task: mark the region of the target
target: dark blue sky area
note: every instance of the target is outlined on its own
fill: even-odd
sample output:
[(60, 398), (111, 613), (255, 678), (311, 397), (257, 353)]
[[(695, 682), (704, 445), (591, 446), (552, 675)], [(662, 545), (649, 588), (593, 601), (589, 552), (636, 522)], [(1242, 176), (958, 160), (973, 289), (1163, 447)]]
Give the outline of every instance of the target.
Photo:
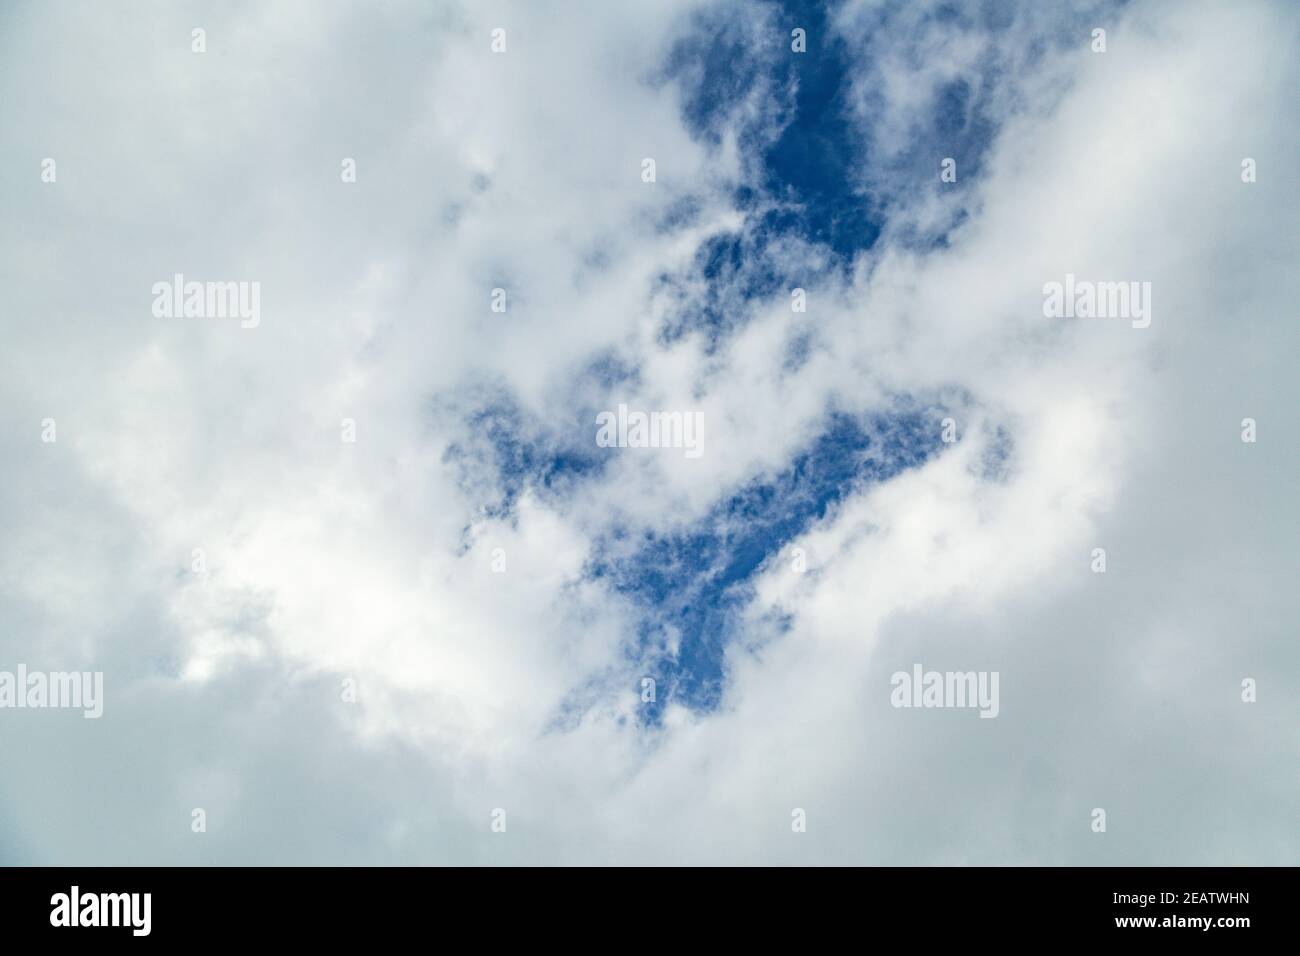
[[(817, 438), (776, 475), (756, 479), (719, 501), (701, 521), (673, 535), (612, 533), (591, 560), (590, 575), (637, 604), (643, 615), (635, 657), (647, 661), (648, 673), (659, 683), (658, 699), (647, 711), (647, 720), (655, 721), (669, 700), (708, 710), (720, 703), (724, 677), (724, 654), (740, 612), (753, 596), (752, 577), (785, 546), (851, 494), (872, 483), (881, 482), (924, 462), (941, 447), (937, 416), (931, 411), (900, 411), (864, 419), (840, 413), (831, 414)], [(681, 640), (675, 656), (659, 649), (668, 628), (677, 630)]]
[[(684, 123), (699, 142), (718, 147), (726, 130), (737, 133), (744, 175), (730, 199), (745, 215), (743, 227), (705, 238), (685, 272), (660, 274), (653, 294), (668, 297), (661, 345), (695, 333), (708, 353), (725, 348), (756, 305), (849, 273), (856, 259), (874, 247), (901, 201), (939, 186), (939, 160), (957, 158), (962, 184), (977, 176), (994, 131), (986, 106), (1000, 74), (991, 56), (971, 74), (933, 87), (929, 105), (884, 156), (874, 154), (871, 36), (874, 29), (906, 46), (915, 31), (937, 23), (947, 29), (1004, 30), (1015, 18), (1006, 10), (989, 12), (977, 4), (941, 6), (922, 17), (897, 2), (865, 13), (852, 42), (834, 33), (825, 2), (770, 3), (771, 21), (759, 28), (726, 5), (701, 12), (671, 52), (657, 81), (680, 90)], [(924, 462), (941, 447), (937, 415), (902, 396), (892, 408), (864, 418), (830, 411), (819, 434), (782, 471), (718, 493), (718, 501), (700, 521), (669, 535), (613, 527), (596, 544), (586, 572), (637, 608), (640, 622), (627, 653), (659, 683), (658, 701), (645, 713), (654, 724), (670, 700), (704, 711), (719, 705), (725, 684), (724, 655), (753, 591), (753, 577), (790, 542), (850, 495)], [(602, 476), (608, 456), (628, 451), (594, 448), (582, 415), (572, 435), (524, 421), (506, 397), (482, 407), (471, 424), (485, 440), (476, 450), (454, 449), (467, 463), (487, 459), (499, 478), (500, 494), (488, 513), (507, 516), (525, 486), (562, 499)], [(625, 356), (593, 355), (586, 376), (574, 384), (580, 405), (638, 379), (637, 365)], [(670, 231), (692, 224), (700, 209), (698, 198), (686, 196), (671, 209), (659, 227)], [(901, 238), (934, 249), (966, 214), (959, 201), (949, 224), (934, 234)], [(792, 53), (790, 30), (806, 30), (807, 53)], [(669, 654), (667, 634), (678, 634), (678, 651)], [(790, 248), (816, 251), (791, 261)]]

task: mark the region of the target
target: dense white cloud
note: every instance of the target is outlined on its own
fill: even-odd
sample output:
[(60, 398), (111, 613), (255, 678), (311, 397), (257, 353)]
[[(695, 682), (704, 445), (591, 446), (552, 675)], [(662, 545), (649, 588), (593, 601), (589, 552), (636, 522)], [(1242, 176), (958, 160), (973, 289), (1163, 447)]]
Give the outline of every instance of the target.
[[(1283, 4), (1154, 4), (1106, 14), (1109, 51), (1021, 56), (1022, 41), (1048, 29), (1044, 15), (961, 36), (932, 25), (872, 36), (870, 4), (847, 5), (834, 20), (857, 56), (881, 58), (882, 90), (853, 92), (876, 147), (903, 152), (936, 87), (995, 48), (1017, 80), (992, 99), (999, 131), (978, 177), (960, 195), (896, 188), (897, 217), (848, 278), (821, 271), (818, 251), (792, 242), (782, 254), (810, 271), (807, 318), (776, 293), (717, 351), (693, 333), (665, 344), (656, 277), (687, 268), (701, 239), (740, 218), (728, 197), (745, 174), (737, 124), (766, 105), (751, 97), (715, 150), (691, 138), (661, 66), (698, 4), (440, 6), (160, 6), (125, 17), (93, 4), (11, 7), (0, 35), (6, 215), (0, 238), (6, 296), (0, 369), (0, 663), (105, 671), (106, 716), (0, 710), (0, 857), (23, 863), (403, 862), (1280, 863), (1295, 859), (1296, 567), (1296, 198), (1289, 186), (1297, 16)], [(796, 541), (810, 555), (808, 575), (776, 560), (760, 574), (718, 712), (669, 707), (662, 728), (638, 728), (637, 609), (583, 573), (593, 544), (613, 521), (660, 531), (689, 523), (749, 478), (778, 471), (817, 434), (828, 406), (869, 413), (900, 393), (944, 398), (963, 440), (922, 467), (848, 499)], [(590, 427), (581, 403), (612, 400), (704, 412), (706, 455), (620, 455), (575, 497), (524, 490), (507, 514), (481, 510), (502, 491), (467, 411), (500, 394), (559, 436)], [(941, 669), (1001, 671), (1000, 717), (891, 709), (889, 674), (918, 662)], [(1152, 282), (1152, 325), (1043, 318), (1042, 285), (1065, 275)], [(261, 282), (262, 323), (153, 318), (149, 287), (173, 274)], [(611, 390), (582, 385), (583, 368), (604, 353), (637, 363), (638, 378)], [(962, 202), (972, 211), (943, 249), (918, 249), (907, 230), (947, 222)], [(1012, 440), (1002, 477), (983, 471), (997, 427)], [(686, 198), (701, 210), (691, 227), (655, 228)], [(808, 361), (788, 365), (792, 329), (808, 335)], [(1259, 703), (1239, 702), (1241, 678), (1259, 680)], [(508, 834), (488, 831), (491, 808), (508, 809)], [(209, 810), (208, 833), (190, 833), (190, 808)], [(207, 29), (208, 53), (189, 52), (191, 27)], [(1238, 440), (1241, 418), (1259, 421), (1257, 444)], [(1110, 814), (1105, 836), (1087, 829), (1095, 806)], [(339, 182), (342, 158), (357, 158), (358, 183)], [(1088, 570), (1093, 547), (1108, 550), (1106, 575)], [(58, 160), (57, 184), (39, 182), (44, 156)], [(808, 833), (790, 833), (793, 807), (808, 810)], [(1244, 156), (1258, 160), (1259, 182), (1240, 182)], [(639, 181), (644, 156), (657, 158), (658, 182)], [(58, 420), (58, 443), (40, 443), (44, 417)], [(359, 682), (355, 706), (339, 700), (344, 677)], [(508, 312), (488, 308), (494, 286), (507, 288)], [(507, 54), (488, 49), (494, 27), (507, 29)], [(356, 421), (357, 443), (340, 442), (341, 419)]]

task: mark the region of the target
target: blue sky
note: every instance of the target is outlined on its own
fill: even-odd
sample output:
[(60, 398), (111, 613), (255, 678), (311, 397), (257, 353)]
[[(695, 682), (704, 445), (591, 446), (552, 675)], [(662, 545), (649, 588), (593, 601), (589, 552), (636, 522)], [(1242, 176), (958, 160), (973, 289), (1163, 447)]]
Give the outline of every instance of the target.
[[(880, 235), (906, 173), (898, 161), (875, 158), (868, 118), (854, 115), (854, 84), (869, 76), (848, 40), (830, 29), (828, 3), (782, 3), (763, 8), (771, 23), (803, 29), (813, 46), (794, 54), (787, 32), (769, 31), (755, 42), (728, 5), (697, 11), (653, 79), (679, 96), (682, 123), (707, 151), (721, 150), (720, 130), (733, 129), (740, 146), (741, 175), (725, 200), (742, 216), (735, 227), (708, 233), (683, 268), (654, 280), (674, 300), (658, 336), (664, 344), (699, 334), (708, 353), (717, 354), (755, 309), (785, 300), (792, 290), (847, 272)], [(945, 415), (937, 406), (917, 411), (912, 397), (892, 396), (881, 408), (853, 415), (827, 407), (820, 427), (781, 470), (722, 489), (706, 513), (667, 534), (615, 524), (596, 538), (586, 574), (632, 602), (639, 617), (629, 655), (664, 687), (642, 716), (653, 724), (670, 702), (708, 711), (720, 705), (725, 679), (725, 650), (737, 633), (738, 617), (752, 596), (751, 578), (842, 498), (924, 461), (941, 447), (938, 424)], [(546, 497), (581, 498), (586, 482), (601, 479), (608, 454), (574, 437), (586, 421), (567, 422), (567, 432), (522, 420), (517, 406), (507, 398), (475, 408), (466, 423), (488, 440), (500, 490), (489, 511), (505, 515), (524, 488)], [(982, 97), (965, 78), (936, 85), (910, 131), (904, 154), (951, 153), (967, 173), (976, 172), (993, 133), (985, 105), (997, 83), (995, 63), (980, 63)], [(585, 413), (637, 375), (635, 355), (616, 360), (600, 354), (590, 359), (591, 374), (579, 380), (571, 401)], [(972, 19), (949, 6), (926, 15), (960, 30), (1010, 26), (993, 15)], [(667, 233), (697, 226), (690, 203), (663, 227)], [(793, 242), (812, 250), (816, 267), (784, 257), (784, 245)], [(792, 337), (789, 364), (802, 362), (809, 336)], [(876, 13), (874, 29), (889, 33), (898, 10)], [(767, 107), (751, 118), (736, 118), (751, 96)], [(674, 636), (672, 650), (664, 649), (666, 631)], [(945, 241), (941, 232), (929, 238), (931, 246)], [(454, 460), (464, 453), (459, 444), (449, 451)]]
[[(841, 499), (925, 461), (940, 445), (932, 414), (905, 411), (881, 414), (865, 422), (833, 412), (811, 446), (799, 452), (782, 472), (756, 479), (718, 501), (699, 522), (669, 535), (613, 529), (610, 544), (598, 543), (589, 574), (635, 602), (642, 616), (637, 636), (647, 672), (663, 685), (662, 693), (646, 711), (646, 720), (657, 720), (662, 707), (677, 702), (703, 709), (717, 708), (723, 691), (726, 646), (740, 626), (737, 617), (752, 597), (752, 577), (778, 557), (785, 546), (811, 524), (824, 519)], [(671, 655), (656, 651), (665, 628), (679, 635), (679, 644)]]

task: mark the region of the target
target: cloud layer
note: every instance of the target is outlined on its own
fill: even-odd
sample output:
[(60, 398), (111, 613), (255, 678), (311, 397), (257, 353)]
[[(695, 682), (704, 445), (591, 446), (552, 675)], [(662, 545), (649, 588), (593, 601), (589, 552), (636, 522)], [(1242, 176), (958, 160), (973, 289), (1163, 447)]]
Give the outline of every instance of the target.
[[(695, 4), (284, 4), (143, 6), (129, 15), (93, 3), (10, 4), (0, 16), (3, 312), (0, 318), (0, 666), (104, 672), (105, 714), (0, 709), (0, 863), (383, 863), (1292, 864), (1297, 858), (1297, 442), (1295, 10), (1283, 3), (1037, 5), (699, 3)], [(1000, 715), (892, 708), (889, 676), (918, 662), (930, 669), (1000, 673)], [(174, 276), (260, 283), (261, 323), (153, 316), (150, 287)], [(1151, 283), (1152, 322), (1045, 318), (1042, 286), (1065, 277)], [(699, 412), (705, 453), (597, 446), (595, 415), (618, 407)]]

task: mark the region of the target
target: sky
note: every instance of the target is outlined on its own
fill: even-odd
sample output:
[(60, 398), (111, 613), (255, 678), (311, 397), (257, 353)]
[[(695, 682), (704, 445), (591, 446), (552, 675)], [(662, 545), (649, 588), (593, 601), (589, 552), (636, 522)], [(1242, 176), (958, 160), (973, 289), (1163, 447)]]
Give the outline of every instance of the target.
[[(0, 671), (102, 673), (104, 712), (0, 705), (0, 864), (861, 865), (1293, 865), (1300, 861), (1300, 550), (1296, 107), (1300, 10), (1290, 3), (671, 0), (645, 3), (107, 3), (16, 0), (0, 11)], [(999, 675), (996, 717), (965, 707), (896, 707), (894, 676), (921, 671)], [(598, 441), (597, 417), (621, 409), (698, 422), (695, 449)], [(1134, 282), (1146, 315), (1049, 315), (1049, 285)], [(256, 314), (158, 307), (175, 276), (258, 291)]]

